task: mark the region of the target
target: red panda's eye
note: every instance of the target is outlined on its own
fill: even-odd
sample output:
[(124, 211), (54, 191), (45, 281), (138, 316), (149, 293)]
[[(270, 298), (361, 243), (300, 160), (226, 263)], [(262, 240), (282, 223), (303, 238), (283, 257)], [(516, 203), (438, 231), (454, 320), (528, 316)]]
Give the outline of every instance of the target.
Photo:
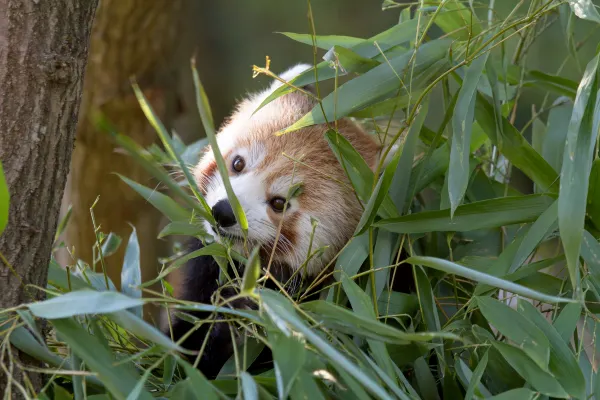
[(245, 162), (243, 158), (239, 156), (236, 156), (233, 161), (232, 164), (233, 171), (240, 172), (245, 168)]
[[(283, 212), (283, 211), (285, 207), (286, 201), (284, 198), (280, 197), (275, 197), (270, 200), (270, 205), (272, 209), (276, 212)], [(288, 207), (289, 209), (289, 204)]]

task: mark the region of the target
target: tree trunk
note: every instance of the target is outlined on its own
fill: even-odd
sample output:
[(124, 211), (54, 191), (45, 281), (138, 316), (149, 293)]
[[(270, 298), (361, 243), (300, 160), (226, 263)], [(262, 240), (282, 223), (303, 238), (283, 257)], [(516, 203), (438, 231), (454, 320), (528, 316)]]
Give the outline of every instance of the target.
[(123, 183), (114, 173), (118, 173), (152, 188), (157, 184), (131, 157), (115, 151), (114, 144), (107, 135), (96, 128), (90, 118), (100, 110), (121, 133), (129, 136), (142, 146), (147, 146), (156, 141), (157, 136), (144, 116), (131, 88), (131, 77), (135, 78), (162, 120), (170, 127), (178, 111), (178, 84), (181, 79), (181, 71), (189, 71), (189, 63), (195, 38), (193, 16), (197, 14), (198, 2), (182, 0), (160, 1), (134, 0), (103, 0), (99, 7), (92, 33), (90, 58), (87, 69), (81, 113), (69, 180), (63, 203), (63, 210), (71, 203), (72, 213), (64, 238), (67, 246), (74, 249), (73, 257), (63, 253), (60, 259), (62, 264), (73, 264), (77, 258), (91, 263), (95, 236), (89, 209), (99, 195), (99, 201), (94, 209), (96, 222), (104, 233), (113, 232), (124, 239), (119, 251), (106, 259), (108, 274), (116, 285), (120, 286), (120, 273), (127, 240), (132, 230), (130, 224), (136, 227), (141, 250), (142, 279), (147, 280), (155, 276), (159, 266), (157, 260), (160, 250), (156, 239), (161, 215), (145, 200)]
[[(91, 27), (98, 0), (59, 0), (45, 1), (23, 0), (0, 0), (0, 155), (11, 197), (7, 229), (0, 237), (0, 251), (12, 268), (0, 261), (0, 309), (41, 298), (44, 293), (34, 289), (25, 289), (24, 285), (46, 286), (49, 259), (73, 147)], [(1, 371), (0, 390), (12, 390), (12, 398), (18, 398), (16, 387), (6, 388), (7, 376)], [(30, 374), (29, 378), (36, 390), (40, 388), (41, 378)], [(24, 362), (26, 357), (13, 349), (12, 354)], [(15, 370), (15, 380), (22, 382), (21, 372)]]

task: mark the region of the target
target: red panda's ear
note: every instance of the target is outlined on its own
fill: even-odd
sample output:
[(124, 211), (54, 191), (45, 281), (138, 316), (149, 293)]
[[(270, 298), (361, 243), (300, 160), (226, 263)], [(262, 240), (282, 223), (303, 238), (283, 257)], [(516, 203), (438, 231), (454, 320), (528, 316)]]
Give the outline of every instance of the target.
[[(291, 67), (279, 75), (280, 78), (288, 82), (295, 78), (302, 73), (313, 67), (311, 64), (301, 63)], [(314, 94), (316, 94), (315, 85), (313, 84), (309, 84), (301, 87), (301, 88)], [(283, 85), (285, 83), (275, 80), (271, 86), (271, 92)]]

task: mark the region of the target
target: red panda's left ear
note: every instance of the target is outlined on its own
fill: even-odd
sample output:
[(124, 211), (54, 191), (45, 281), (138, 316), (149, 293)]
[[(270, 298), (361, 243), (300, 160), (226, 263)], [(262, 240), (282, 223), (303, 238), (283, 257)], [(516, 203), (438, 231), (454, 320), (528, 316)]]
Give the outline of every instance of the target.
[[(289, 68), (289, 69), (278, 75), (280, 78), (287, 82), (292, 80), (302, 73), (313, 67), (311, 64), (301, 63)], [(316, 92), (314, 84), (309, 84), (301, 87), (301, 88), (314, 94), (316, 94)], [(278, 88), (285, 84), (281, 82), (276, 79), (271, 86), (271, 92)]]

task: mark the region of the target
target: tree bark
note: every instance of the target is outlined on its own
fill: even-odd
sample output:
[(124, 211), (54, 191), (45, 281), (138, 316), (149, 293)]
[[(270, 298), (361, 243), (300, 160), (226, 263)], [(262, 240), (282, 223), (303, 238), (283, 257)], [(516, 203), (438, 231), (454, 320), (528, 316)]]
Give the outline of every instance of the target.
[(116, 151), (114, 144), (106, 134), (95, 127), (91, 118), (98, 110), (105, 115), (112, 125), (144, 147), (156, 141), (157, 136), (143, 114), (131, 88), (131, 77), (135, 78), (162, 120), (170, 127), (178, 114), (179, 92), (182, 71), (188, 71), (195, 38), (193, 16), (197, 14), (198, 2), (182, 0), (158, 1), (136, 0), (102, 0), (92, 32), (90, 59), (87, 68), (81, 114), (68, 184), (63, 203), (63, 211), (71, 203), (72, 213), (64, 239), (67, 246), (74, 249), (74, 256), (62, 254), (60, 260), (63, 265), (72, 264), (79, 258), (91, 264), (95, 236), (89, 209), (99, 195), (99, 201), (94, 209), (96, 222), (104, 233), (113, 232), (124, 239), (119, 251), (106, 259), (108, 274), (118, 288), (126, 241), (132, 230), (130, 223), (136, 227), (141, 250), (142, 279), (147, 280), (157, 275), (160, 248), (156, 239), (161, 216), (148, 202), (132, 190), (114, 174), (118, 173), (152, 188), (158, 184), (130, 157)]
[[(0, 237), (0, 252), (11, 267), (0, 261), (0, 309), (41, 298), (44, 293), (34, 289), (26, 290), (24, 285), (46, 286), (47, 269), (72, 152), (91, 28), (98, 0), (58, 0), (46, 1), (24, 0), (0, 0), (0, 155), (11, 197), (7, 229)], [(6, 388), (7, 376), (1, 371), (0, 390), (12, 390), (12, 398), (19, 398), (15, 387)], [(41, 378), (30, 374), (29, 379), (37, 390), (40, 386)], [(26, 357), (15, 350), (11, 353), (23, 362)], [(22, 382), (23, 377), (20, 373), (15, 379)]]

